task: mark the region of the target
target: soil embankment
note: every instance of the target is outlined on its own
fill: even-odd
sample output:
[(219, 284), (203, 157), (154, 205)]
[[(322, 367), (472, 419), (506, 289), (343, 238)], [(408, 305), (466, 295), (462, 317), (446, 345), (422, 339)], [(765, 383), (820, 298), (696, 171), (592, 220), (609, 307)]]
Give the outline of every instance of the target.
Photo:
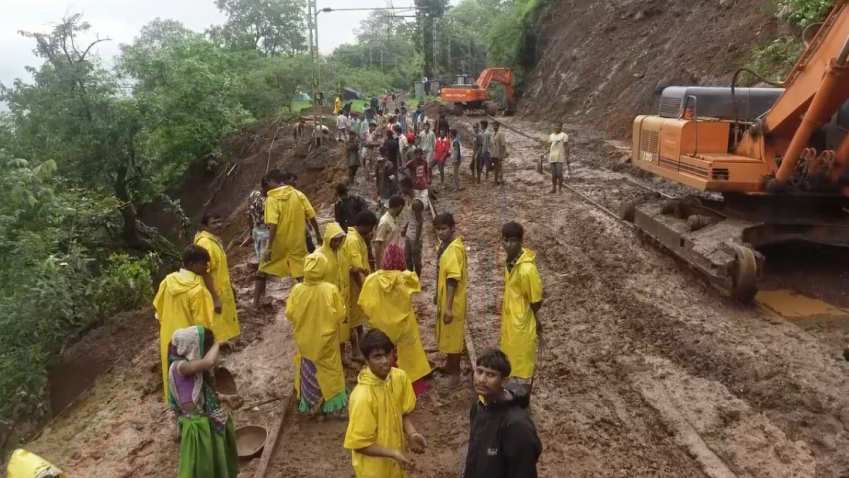
[(629, 136), (633, 117), (638, 114), (655, 112), (658, 88), (673, 85), (729, 85), (734, 71), (748, 62), (752, 49), (765, 44), (777, 36), (782, 27), (770, 11), (770, 3), (762, 0), (612, 0), (608, 1), (558, 0), (551, 3), (540, 17), (537, 46), (538, 64), (527, 78), (519, 113), (537, 119), (568, 121), (620, 138)]

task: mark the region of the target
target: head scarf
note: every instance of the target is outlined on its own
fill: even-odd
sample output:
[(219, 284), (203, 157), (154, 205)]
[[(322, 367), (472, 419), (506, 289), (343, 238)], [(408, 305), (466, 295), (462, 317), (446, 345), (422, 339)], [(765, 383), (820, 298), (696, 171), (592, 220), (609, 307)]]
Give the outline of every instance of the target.
[[(205, 329), (201, 326), (193, 326), (187, 328), (179, 329), (173, 333), (169, 349), (169, 403), (178, 416), (186, 414), (181, 406), (177, 386), (178, 362), (197, 360), (203, 358), (205, 347)], [(193, 382), (191, 400), (194, 405), (194, 413), (202, 413), (211, 419), (217, 432), (223, 432), (228, 418), (226, 414), (220, 407), (217, 395), (209, 379), (212, 378), (206, 373), (198, 373), (190, 377), (182, 377), (183, 379), (190, 378)]]
[(385, 247), (381, 268), (384, 270), (397, 270), (402, 271), (406, 269), (406, 263), (404, 250), (402, 249), (398, 243), (391, 242)]

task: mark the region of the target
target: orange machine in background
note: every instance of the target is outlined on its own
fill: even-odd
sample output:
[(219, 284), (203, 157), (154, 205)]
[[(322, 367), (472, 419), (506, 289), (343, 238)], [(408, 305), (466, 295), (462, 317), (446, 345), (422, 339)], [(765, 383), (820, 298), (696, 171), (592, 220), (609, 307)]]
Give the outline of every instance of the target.
[(633, 126), (632, 163), (643, 170), (703, 192), (699, 195), (671, 201), (652, 201), (634, 206), (625, 211), (643, 233), (662, 244), (709, 277), (712, 283), (742, 300), (750, 300), (756, 292), (757, 274), (765, 259), (757, 250), (767, 245), (797, 241), (849, 247), (849, 215), (847, 211), (849, 148), (849, 3), (841, 0), (836, 5), (780, 88), (736, 88), (736, 73), (731, 87), (667, 87), (661, 94), (658, 115), (636, 117)]
[(500, 84), (504, 87), (507, 102), (506, 109), (509, 112), (513, 111), (515, 104), (515, 98), (513, 86), (513, 71), (508, 68), (494, 67), (483, 70), (476, 81), (472, 83), (468, 75), (459, 75), (455, 84), (448, 87), (443, 87), (440, 94), (442, 102), (453, 106), (457, 114), (462, 114), (465, 110), (484, 109), (490, 114), (495, 114), (498, 107), (491, 99), (487, 88), (494, 82)]

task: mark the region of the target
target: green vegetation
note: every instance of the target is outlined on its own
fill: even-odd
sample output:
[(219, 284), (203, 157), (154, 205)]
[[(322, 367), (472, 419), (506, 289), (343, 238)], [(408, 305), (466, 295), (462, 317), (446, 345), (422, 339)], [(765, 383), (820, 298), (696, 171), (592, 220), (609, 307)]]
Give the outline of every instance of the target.
[(167, 238), (185, 236), (186, 231), (169, 231), (169, 237), (142, 221), (142, 211), (154, 207), (176, 217), (176, 224), (190, 225), (179, 204), (168, 195), (182, 184), (185, 173), (193, 162), (226, 160), (219, 148), (223, 138), (252, 122), (290, 109), (301, 91), (307, 91), (312, 73), (312, 62), (300, 52), (304, 49), (302, 30), (288, 31), (301, 23), (289, 14), (278, 15), (279, 23), (258, 35), (250, 18), (266, 15), (260, 10), (298, 6), (302, 2), (245, 0), (216, 2), (229, 15), (228, 23), (205, 34), (192, 32), (173, 20), (156, 20), (145, 26), (132, 44), (122, 46), (114, 68), (106, 68), (96, 54), (93, 28), (78, 15), (67, 16), (49, 33), (22, 33), (33, 41), (40, 64), (29, 68), (33, 79), (0, 86), (0, 97), (9, 109), (0, 115), (0, 323), (0, 420), (7, 422), (25, 414), (32, 420), (43, 414), (48, 369), (69, 340), (113, 314), (151, 303), (155, 278), (173, 269), (181, 247)]
[[(782, 81), (790, 71), (804, 50), (804, 45), (801, 37), (804, 32), (800, 30), (798, 35), (779, 37), (753, 50), (746, 67), (773, 81)], [(797, 28), (805, 29), (823, 21), (833, 6), (835, 0), (774, 0), (775, 15)], [(748, 78), (749, 83), (757, 82), (755, 78)]]
[(776, 5), (779, 17), (786, 20), (792, 24), (803, 28), (822, 21), (834, 5), (834, 0), (776, 0)]
[(537, 37), (537, 27), (541, 13), (550, 0), (514, 0), (495, 20), (487, 36), (490, 45), (488, 57), (495, 64), (513, 67), (517, 84), (521, 85), (527, 73), (536, 63), (538, 56), (536, 49)]
[(774, 40), (762, 47), (753, 50), (750, 62), (747, 67), (773, 81), (780, 82), (785, 78), (803, 50), (804, 46), (801, 41), (794, 37), (780, 37)]

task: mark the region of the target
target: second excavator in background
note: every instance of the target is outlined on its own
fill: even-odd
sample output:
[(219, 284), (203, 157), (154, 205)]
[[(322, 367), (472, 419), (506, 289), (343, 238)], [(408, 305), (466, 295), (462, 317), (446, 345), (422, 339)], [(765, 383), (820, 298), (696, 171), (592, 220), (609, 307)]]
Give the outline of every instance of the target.
[(492, 67), (483, 70), (476, 81), (472, 82), (468, 75), (458, 75), (455, 84), (441, 88), (440, 98), (442, 102), (452, 107), (454, 113), (459, 115), (472, 110), (482, 110), (491, 115), (495, 115), (500, 108), (497, 102), (493, 100), (488, 90), (492, 83), (501, 84), (504, 90), (506, 104), (504, 108), (506, 113), (514, 112), (515, 102), (515, 94), (513, 86), (513, 72), (510, 68)]

